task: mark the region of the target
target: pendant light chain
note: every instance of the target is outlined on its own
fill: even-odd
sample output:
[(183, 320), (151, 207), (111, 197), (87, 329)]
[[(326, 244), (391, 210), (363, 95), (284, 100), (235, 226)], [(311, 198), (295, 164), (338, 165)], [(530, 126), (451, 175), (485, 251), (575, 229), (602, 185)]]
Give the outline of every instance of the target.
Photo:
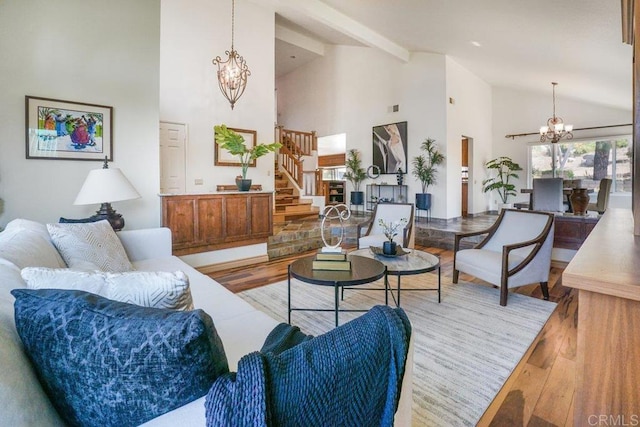
[(231, 48), (232, 52), (234, 49), (234, 37), (235, 17), (235, 0), (232, 0), (232, 27), (231, 31), (232, 35), (231, 39), (232, 43)]

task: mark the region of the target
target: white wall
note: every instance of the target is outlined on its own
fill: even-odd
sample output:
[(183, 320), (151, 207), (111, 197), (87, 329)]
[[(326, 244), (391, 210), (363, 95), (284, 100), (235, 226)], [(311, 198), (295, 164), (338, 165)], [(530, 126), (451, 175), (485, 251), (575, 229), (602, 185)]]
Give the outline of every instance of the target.
[[(200, 0), (162, 0), (160, 74), (160, 120), (188, 124), (188, 134), (186, 192), (197, 193), (214, 191), (217, 184), (233, 184), (235, 177), (241, 173), (240, 167), (214, 166), (214, 125), (223, 123), (230, 127), (256, 130), (259, 143), (270, 143), (274, 141), (274, 80), (274, 40), (275, 28), (273, 11), (242, 0), (235, 3), (235, 48), (245, 59), (251, 73), (244, 93), (232, 110), (228, 102), (219, 89), (217, 81), (217, 66), (212, 64), (212, 59), (219, 55), (226, 60), (225, 51), (231, 48), (231, 2)], [(262, 184), (264, 190), (273, 190), (274, 155), (270, 153), (257, 160), (257, 168), (249, 168), (247, 177), (253, 179), (253, 184)], [(203, 179), (203, 185), (195, 185), (195, 179)]]
[(129, 1), (119, 0), (109, 2), (64, 0), (53, 2), (41, 0), (34, 1), (8, 0), (0, 3), (0, 91), (2, 98), (0, 105), (0, 148), (0, 196), (4, 201), (4, 210), (0, 215), (0, 227), (14, 218), (21, 217), (44, 222), (57, 222), (59, 216), (77, 218), (92, 215), (99, 206), (73, 206), (73, 201), (89, 170), (101, 167), (101, 162), (58, 160), (25, 160), (25, 95), (113, 106), (113, 145), (114, 161), (110, 166), (120, 168), (143, 197), (138, 200), (114, 203), (115, 210), (124, 214), (128, 229), (158, 225), (160, 221), (158, 190), (158, 84), (160, 5), (156, 0)]
[[(446, 117), (445, 56), (436, 54), (414, 53), (409, 63), (403, 63), (379, 51), (369, 48), (341, 46), (331, 46), (326, 50), (325, 55), (278, 79), (276, 83), (278, 94), (278, 123), (297, 130), (316, 130), (320, 136), (346, 132), (347, 149), (355, 148), (361, 151), (364, 168), (372, 164), (372, 126), (404, 121), (408, 121), (408, 161), (419, 154), (419, 147), (423, 140), (429, 137), (435, 139), (444, 147), (446, 139)], [(434, 199), (433, 217), (442, 217), (446, 216), (445, 191), (445, 174), (438, 184), (430, 189)], [(405, 183), (409, 185), (408, 196), (410, 201), (414, 201), (416, 192), (421, 192), (419, 183), (409, 173), (405, 178)], [(395, 184), (396, 178), (394, 174), (380, 176), (375, 182)], [(399, 112), (391, 112), (390, 107), (399, 104)], [(364, 184), (373, 182), (367, 179)]]
[(483, 165), (491, 158), (492, 136), (492, 90), (488, 84), (457, 63), (448, 56), (446, 62), (447, 92), (447, 97), (453, 99), (453, 105), (447, 98), (447, 163), (448, 167), (446, 171), (447, 185), (447, 218), (461, 217), (461, 141), (463, 137), (472, 139), (469, 149), (469, 181), (468, 185), (470, 202), (467, 209), (470, 214), (486, 212), (487, 202), (486, 197), (482, 190)]
[(73, 202), (89, 170), (101, 167), (101, 162), (58, 160), (25, 160), (25, 95), (113, 106), (114, 161), (111, 166), (120, 168), (143, 197), (137, 200), (115, 203), (113, 207), (124, 215), (128, 228), (140, 228), (160, 225), (160, 212), (157, 194), (159, 186), (158, 109), (160, 6), (159, 0), (116, 0), (107, 2), (92, 0), (62, 0), (54, 2), (41, 0), (6, 0), (0, 2), (0, 90), (2, 96), (0, 104), (0, 198), (4, 200), (4, 210), (0, 215), (0, 227), (18, 216), (44, 222), (56, 222), (60, 216), (75, 218), (90, 216), (100, 206), (72, 206)]
[[(540, 126), (544, 125), (553, 112), (553, 102), (550, 84), (547, 93), (536, 93), (497, 87), (493, 88), (493, 150), (492, 158), (500, 156), (508, 156), (521, 165), (525, 170), (520, 173), (520, 178), (516, 183), (517, 191), (527, 186), (527, 176), (531, 172), (527, 170), (528, 143), (539, 141), (539, 135), (534, 135), (512, 139), (504, 138), (508, 134), (514, 134), (538, 132)], [(561, 97), (561, 83), (556, 89), (556, 115), (562, 118), (568, 124), (573, 124), (575, 128), (592, 127), (632, 123), (632, 110), (622, 110)], [(622, 134), (627, 135), (631, 133), (631, 126), (626, 127), (574, 132), (574, 140), (578, 139)], [(519, 195), (514, 201), (528, 201), (528, 195)], [(492, 197), (491, 209), (496, 209), (496, 198)], [(616, 205), (622, 204), (631, 207), (620, 200), (616, 200)]]

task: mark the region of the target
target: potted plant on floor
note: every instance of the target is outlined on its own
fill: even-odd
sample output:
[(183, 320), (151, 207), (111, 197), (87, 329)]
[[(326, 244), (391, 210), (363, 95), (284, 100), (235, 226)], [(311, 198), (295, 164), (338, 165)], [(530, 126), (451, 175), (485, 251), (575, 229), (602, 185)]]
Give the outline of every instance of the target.
[(281, 144), (276, 142), (269, 144), (257, 144), (250, 148), (246, 146), (243, 136), (221, 124), (214, 126), (215, 136), (215, 142), (223, 149), (227, 150), (230, 154), (235, 155), (240, 159), (242, 174), (236, 180), (236, 184), (240, 191), (249, 191), (251, 186), (251, 180), (246, 177), (249, 165), (254, 160), (276, 150), (281, 147)]
[(364, 195), (360, 188), (361, 183), (366, 177), (366, 172), (363, 167), (362, 169), (360, 153), (355, 149), (350, 149), (348, 153), (347, 159), (345, 164), (347, 171), (344, 175), (344, 178), (351, 182), (355, 190), (351, 192), (350, 199), (352, 205), (362, 205), (364, 201)]
[(426, 153), (416, 157), (412, 161), (413, 169), (412, 173), (421, 183), (422, 193), (416, 193), (416, 208), (424, 210), (431, 210), (431, 195), (428, 191), (428, 187), (435, 184), (437, 180), (437, 166), (443, 163), (445, 159), (444, 155), (440, 153), (434, 139), (428, 138), (421, 144), (421, 150)]
[(496, 175), (482, 181), (484, 193), (495, 190), (500, 198), (501, 202), (500, 209), (507, 207), (511, 207), (508, 202), (509, 196), (516, 196), (515, 185), (510, 182), (511, 179), (518, 179), (519, 175), (515, 172), (523, 170), (521, 166), (510, 158), (503, 156), (489, 161), (484, 165), (490, 170), (496, 170)]

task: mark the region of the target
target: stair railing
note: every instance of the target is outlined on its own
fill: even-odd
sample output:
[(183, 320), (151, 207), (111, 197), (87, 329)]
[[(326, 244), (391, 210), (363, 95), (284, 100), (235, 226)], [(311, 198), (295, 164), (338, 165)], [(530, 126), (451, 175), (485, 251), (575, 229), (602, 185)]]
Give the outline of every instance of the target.
[(286, 129), (282, 126), (277, 126), (276, 130), (278, 134), (278, 141), (284, 145), (285, 144), (290, 145), (290, 151), (294, 153), (300, 153), (300, 155), (311, 156), (313, 151), (317, 151), (317, 136), (315, 131), (307, 132)]
[(283, 145), (279, 150), (280, 165), (284, 168), (295, 181), (299, 187), (303, 187), (304, 178), (303, 173), (303, 165), (302, 156), (311, 156), (312, 152), (317, 150), (317, 137), (315, 131), (309, 132), (294, 131), (286, 129), (282, 126), (276, 126), (275, 130), (276, 136), (276, 140)]
[(283, 146), (279, 148), (279, 156), (280, 160), (279, 163), (282, 168), (291, 176), (301, 189), (303, 185), (303, 162), (300, 160), (291, 152), (287, 146), (283, 145)]

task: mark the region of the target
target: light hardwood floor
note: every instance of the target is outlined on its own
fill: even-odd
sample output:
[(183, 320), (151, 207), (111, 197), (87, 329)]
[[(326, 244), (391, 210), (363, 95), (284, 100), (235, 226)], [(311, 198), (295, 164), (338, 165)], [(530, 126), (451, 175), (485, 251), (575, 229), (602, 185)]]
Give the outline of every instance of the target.
[[(572, 426), (576, 348), (578, 299), (576, 290), (562, 286), (562, 269), (553, 267), (549, 281), (550, 299), (559, 304), (543, 329), (535, 347), (523, 366), (522, 370), (509, 387), (504, 401), (498, 410), (490, 425), (515, 427), (520, 426)], [(238, 268), (211, 273), (210, 276), (234, 292), (238, 292), (286, 279), (288, 265), (293, 259), (311, 255), (311, 253), (304, 253), (246, 268)], [(443, 283), (451, 283), (452, 275), (453, 252), (448, 250), (424, 247), (416, 247), (441, 257)], [(531, 285), (526, 287), (516, 288), (516, 292), (541, 298), (540, 285)], [(478, 281), (472, 277), (462, 274), (461, 280)]]

